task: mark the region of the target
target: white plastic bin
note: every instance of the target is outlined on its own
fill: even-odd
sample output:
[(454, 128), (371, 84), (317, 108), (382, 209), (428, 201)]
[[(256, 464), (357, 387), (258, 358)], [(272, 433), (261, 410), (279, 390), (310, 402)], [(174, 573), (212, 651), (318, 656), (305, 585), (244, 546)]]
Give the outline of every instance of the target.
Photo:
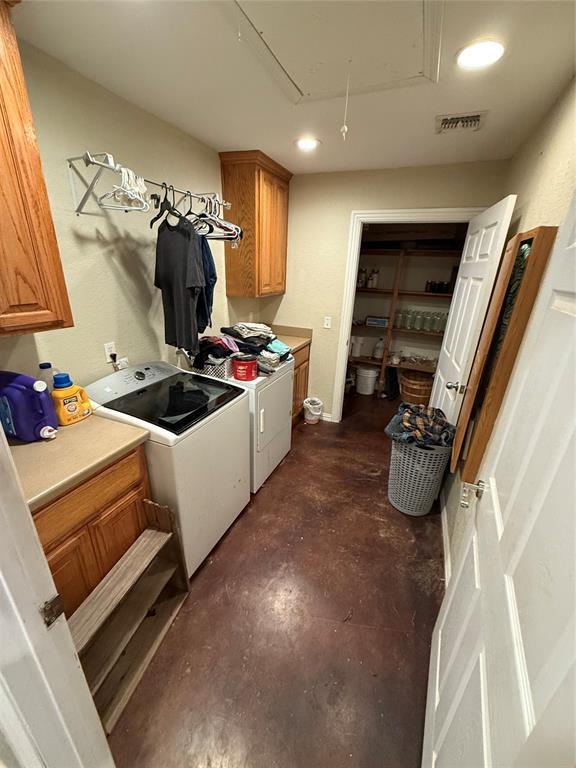
[(377, 368), (358, 366), (356, 374), (356, 391), (358, 394), (369, 395), (373, 395), (374, 393), (379, 372)]
[(314, 424), (318, 423), (321, 417), (323, 408), (323, 402), (317, 398), (307, 398), (303, 401), (304, 411), (304, 416), (306, 424)]

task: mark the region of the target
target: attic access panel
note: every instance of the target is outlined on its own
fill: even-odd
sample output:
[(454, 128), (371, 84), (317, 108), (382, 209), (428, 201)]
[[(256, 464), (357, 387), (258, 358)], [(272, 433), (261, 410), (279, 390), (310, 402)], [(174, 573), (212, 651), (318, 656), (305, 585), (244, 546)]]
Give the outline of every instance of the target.
[(339, 0), (310, 0), (306, 2), (255, 0), (238, 0), (234, 5), (238, 30), (293, 102), (327, 99), (344, 95), (347, 73), (350, 65), (352, 94), (365, 93), (438, 80), (442, 3), (438, 0), (388, 0), (384, 2)]

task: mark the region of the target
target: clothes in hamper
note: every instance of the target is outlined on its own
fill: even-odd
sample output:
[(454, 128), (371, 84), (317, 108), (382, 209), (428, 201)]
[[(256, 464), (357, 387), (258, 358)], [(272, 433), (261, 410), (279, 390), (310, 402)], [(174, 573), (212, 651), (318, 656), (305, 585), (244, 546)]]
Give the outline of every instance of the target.
[(397, 412), (385, 428), (386, 435), (396, 441), (415, 444), (422, 448), (431, 448), (435, 446), (441, 446), (448, 447), (452, 445), (455, 433), (455, 427), (446, 420), (444, 412), (440, 409), (401, 402)]
[(193, 352), (198, 351), (198, 333), (196, 316), (198, 296), (205, 283), (200, 240), (190, 221), (183, 218), (175, 225), (171, 225), (165, 219), (159, 227), (156, 251), (156, 261), (154, 285), (161, 290), (165, 325), (165, 340), (167, 344)]
[(211, 316), (213, 304), (213, 300), (214, 288), (217, 281), (217, 275), (214, 261), (208, 241), (205, 236), (200, 236), (203, 268), (205, 281), (205, 285), (200, 291), (197, 304), (197, 318), (198, 332), (203, 333), (207, 327), (211, 327)]

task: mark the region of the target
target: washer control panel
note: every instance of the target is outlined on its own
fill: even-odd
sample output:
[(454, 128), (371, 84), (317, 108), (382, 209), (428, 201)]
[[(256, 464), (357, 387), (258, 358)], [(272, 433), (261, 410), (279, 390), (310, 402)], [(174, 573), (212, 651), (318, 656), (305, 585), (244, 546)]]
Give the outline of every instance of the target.
[(85, 387), (90, 399), (101, 406), (115, 399), (142, 389), (150, 383), (157, 382), (181, 372), (182, 369), (162, 361), (156, 361), (128, 367), (108, 375)]

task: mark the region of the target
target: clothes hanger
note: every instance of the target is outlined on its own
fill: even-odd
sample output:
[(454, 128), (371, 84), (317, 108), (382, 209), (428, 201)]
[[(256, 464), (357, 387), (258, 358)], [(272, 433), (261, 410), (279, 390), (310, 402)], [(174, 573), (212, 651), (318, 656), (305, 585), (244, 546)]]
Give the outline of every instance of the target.
[[(178, 218), (182, 218), (182, 214), (175, 208), (175, 195), (174, 188), (171, 184), (170, 187), (164, 182), (161, 183), (164, 190), (164, 197), (160, 205), (159, 213), (150, 220), (150, 228), (152, 228), (155, 222), (162, 218), (166, 214), (170, 213)], [(173, 198), (173, 203), (170, 203), (168, 199), (168, 192), (170, 188), (172, 190)]]

